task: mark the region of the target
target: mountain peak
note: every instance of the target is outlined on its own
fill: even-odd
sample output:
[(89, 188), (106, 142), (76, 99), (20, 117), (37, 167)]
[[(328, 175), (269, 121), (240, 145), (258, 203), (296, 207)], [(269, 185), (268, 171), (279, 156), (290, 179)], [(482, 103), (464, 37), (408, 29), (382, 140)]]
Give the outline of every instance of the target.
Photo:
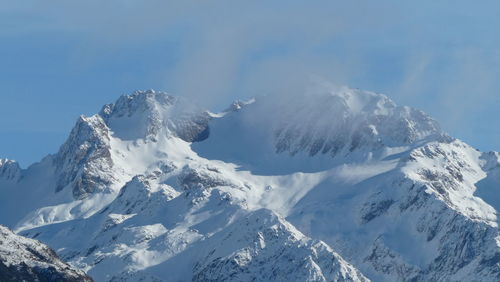
[(233, 101), (233, 103), (222, 112), (224, 113), (228, 113), (238, 111), (242, 109), (242, 108), (255, 102), (255, 98), (253, 98), (247, 101), (237, 100)]
[(14, 181), (18, 180), (21, 175), (21, 169), (19, 165), (16, 161), (7, 159), (0, 159), (0, 180)]
[[(268, 165), (274, 169), (292, 167), (299, 171), (305, 167), (311, 168), (320, 162), (313, 161), (312, 156), (320, 157), (324, 163), (323, 168), (333, 163), (333, 158), (340, 162), (359, 161), (385, 157), (390, 148), (414, 146), (419, 143), (431, 140), (446, 140), (446, 135), (436, 121), (421, 111), (409, 107), (399, 106), (385, 95), (344, 87), (321, 86), (298, 94), (268, 96), (260, 97), (255, 102), (237, 110), (214, 118), (210, 123), (210, 136), (206, 141), (192, 145), (194, 149), (203, 156), (212, 159), (221, 159), (255, 168), (261, 168)], [(233, 144), (237, 144), (247, 149), (239, 151)], [(304, 166), (304, 160), (312, 164)], [(264, 158), (268, 164), (263, 164)]]
[(354, 89), (345, 86), (340, 88), (326, 88), (322, 91), (318, 91), (316, 94), (317, 98), (322, 96), (326, 98), (328, 96), (337, 97), (345, 106), (347, 110), (354, 114), (362, 112), (374, 112), (380, 114), (385, 114), (388, 110), (396, 108), (397, 106), (392, 100), (385, 95), (368, 91), (358, 89)]
[(100, 113), (103, 118), (115, 136), (123, 140), (130, 140), (145, 139), (155, 141), (161, 135), (171, 135), (179, 137), (184, 140), (189, 142), (196, 141), (203, 138), (208, 125), (209, 115), (203, 110), (193, 103), (181, 97), (175, 97), (160, 91), (149, 90), (145, 91), (136, 91), (131, 94), (122, 96), (113, 104), (109, 104), (104, 106)]
[(444, 134), (436, 121), (421, 111), (408, 107), (397, 105), (385, 95), (343, 87), (339, 89), (327, 89), (311, 94), (295, 98), (300, 103), (289, 103), (277, 128), (277, 152), (289, 151), (292, 155), (306, 149), (311, 156), (319, 153), (336, 155), (339, 151), (343, 154), (363, 148), (372, 150), (378, 148), (408, 145), (433, 136), (439, 136)]
[(131, 116), (143, 111), (153, 110), (157, 106), (170, 106), (174, 104), (176, 98), (172, 96), (165, 92), (152, 90), (148, 90), (144, 91), (138, 90), (130, 94), (126, 94), (119, 97), (116, 102), (112, 104), (108, 104), (103, 107), (100, 113), (101, 116), (106, 119), (112, 114), (119, 117), (124, 116)]

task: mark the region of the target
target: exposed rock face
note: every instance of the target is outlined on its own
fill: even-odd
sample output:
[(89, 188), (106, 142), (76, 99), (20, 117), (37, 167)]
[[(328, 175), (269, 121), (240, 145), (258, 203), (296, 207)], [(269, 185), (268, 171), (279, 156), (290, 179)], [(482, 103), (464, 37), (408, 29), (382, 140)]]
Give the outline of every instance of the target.
[(278, 153), (287, 151), (292, 155), (305, 150), (311, 156), (318, 154), (328, 154), (332, 156), (339, 154), (346, 154), (360, 149), (373, 150), (389, 146), (410, 144), (428, 137), (442, 134), (438, 123), (422, 112), (411, 108), (397, 106), (389, 99), (383, 95), (357, 90), (345, 89), (338, 92), (329, 93), (326, 95), (303, 99), (298, 103), (294, 103), (284, 109), (282, 119), (276, 127), (276, 149)]
[(86, 281), (91, 282), (93, 280), (83, 272), (72, 267), (59, 259), (55, 252), (40, 242), (20, 236), (16, 235), (6, 227), (0, 225), (0, 281), (38, 281), (42, 282), (69, 281)]
[(54, 160), (59, 175), (56, 188), (57, 192), (69, 186), (75, 199), (82, 199), (98, 191), (102, 192), (106, 190), (114, 180), (113, 173), (113, 160), (111, 159), (109, 129), (102, 118), (98, 115), (90, 117), (81, 116), (78, 120), (69, 137), (65, 144), (62, 145)]

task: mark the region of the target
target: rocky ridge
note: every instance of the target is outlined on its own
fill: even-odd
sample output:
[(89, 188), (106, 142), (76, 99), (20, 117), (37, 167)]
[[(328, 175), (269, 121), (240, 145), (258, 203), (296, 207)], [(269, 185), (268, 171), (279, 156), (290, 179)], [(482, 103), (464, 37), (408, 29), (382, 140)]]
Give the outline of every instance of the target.
[(56, 253), (51, 249), (38, 241), (16, 235), (10, 230), (4, 226), (0, 226), (0, 281), (7, 281), (75, 281), (91, 282), (93, 280), (83, 272), (72, 267), (59, 259)]

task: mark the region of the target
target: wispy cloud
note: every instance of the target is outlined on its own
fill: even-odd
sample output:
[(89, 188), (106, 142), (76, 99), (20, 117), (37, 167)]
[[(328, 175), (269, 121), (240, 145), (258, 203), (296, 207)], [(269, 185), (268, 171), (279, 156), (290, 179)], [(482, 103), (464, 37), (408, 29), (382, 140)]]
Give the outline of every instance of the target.
[[(499, 5), (492, 1), (486, 1), (480, 5), (466, 1), (420, 1), (413, 3), (386, 1), (254, 1), (246, 2), (226, 1), (104, 1), (68, 1), (56, 0), (49, 3), (34, 1), (4, 1), (0, 7), (0, 36), (37, 34), (48, 38), (61, 37), (76, 37), (76, 43), (68, 48), (70, 65), (75, 68), (90, 68), (108, 59), (139, 62), (142, 57), (158, 61), (154, 70), (147, 72), (133, 64), (123, 65), (130, 68), (130, 79), (147, 75), (149, 80), (174, 94), (188, 96), (209, 107), (224, 107), (229, 100), (263, 94), (286, 93), (304, 89), (311, 75), (317, 75), (333, 82), (385, 93), (399, 102), (415, 106), (429, 112), (443, 122), (444, 126), (462, 136), (473, 136), (472, 131), (459, 129), (471, 116), (492, 113), (492, 107), (497, 107), (500, 83), (495, 79), (499, 72), (500, 58), (496, 51), (500, 45), (495, 28), (500, 22), (495, 12)], [(151, 47), (165, 48), (164, 55), (151, 59)]]

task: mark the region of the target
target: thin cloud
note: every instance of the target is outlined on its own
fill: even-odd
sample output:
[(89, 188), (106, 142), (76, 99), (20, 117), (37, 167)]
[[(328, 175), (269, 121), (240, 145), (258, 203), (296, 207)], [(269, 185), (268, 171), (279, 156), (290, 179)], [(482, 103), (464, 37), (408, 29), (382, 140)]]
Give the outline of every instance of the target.
[[(253, 1), (249, 2), (219, 1), (202, 2), (198, 1), (99, 1), (93, 0), (80, 2), (56, 0), (49, 3), (4, 1), (0, 8), (0, 37), (15, 34), (36, 35), (77, 38), (77, 44), (71, 45), (69, 59), (73, 68), (91, 68), (107, 58), (127, 59), (127, 55), (134, 56), (133, 60), (140, 60), (141, 50), (145, 57), (152, 47), (166, 40), (171, 48), (165, 48), (165, 55), (157, 58), (161, 61), (151, 81), (161, 80), (162, 88), (174, 94), (187, 96), (208, 107), (224, 107), (230, 100), (264, 94), (289, 93), (305, 88), (311, 75), (317, 75), (338, 84), (386, 93), (396, 101), (423, 109), (441, 120), (447, 128), (465, 136), (470, 133), (459, 128), (472, 113), (488, 112), (498, 102), (496, 98), (500, 85), (495, 78), (500, 60), (494, 51), (500, 44), (493, 32), (498, 23), (491, 0), (480, 6), (463, 1), (423, 1), (412, 3), (349, 1)], [(131, 71), (131, 77), (143, 75), (138, 71)]]

